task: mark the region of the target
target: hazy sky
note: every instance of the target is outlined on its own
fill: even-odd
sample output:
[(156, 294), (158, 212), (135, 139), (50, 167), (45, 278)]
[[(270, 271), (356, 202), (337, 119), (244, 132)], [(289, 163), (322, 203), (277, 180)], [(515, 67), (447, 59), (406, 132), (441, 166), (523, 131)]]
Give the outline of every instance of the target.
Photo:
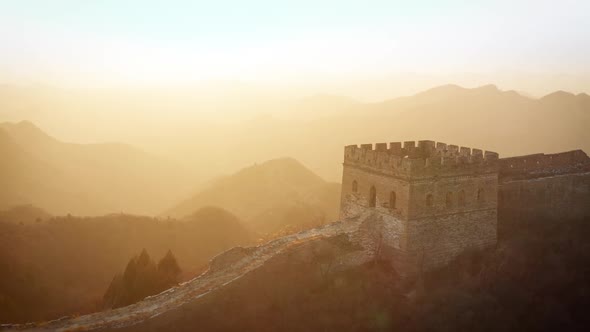
[(590, 70), (590, 1), (542, 1), (394, 1), (329, 1), (307, 0), (289, 1), (152, 1), (0, 0), (0, 81), (39, 82), (70, 85), (151, 84), (172, 84), (208, 80), (279, 81), (300, 81), (312, 78), (331, 80), (342, 78), (373, 79), (396, 73), (416, 73), (426, 75), (457, 75), (463, 73), (527, 73), (589, 76)]

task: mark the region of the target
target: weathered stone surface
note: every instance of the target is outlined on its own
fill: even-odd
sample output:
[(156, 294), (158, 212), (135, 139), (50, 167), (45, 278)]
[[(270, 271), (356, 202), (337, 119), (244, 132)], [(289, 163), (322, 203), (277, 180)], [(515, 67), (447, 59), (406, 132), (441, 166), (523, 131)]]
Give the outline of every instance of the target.
[(590, 159), (583, 150), (575, 150), (571, 151), (553, 154), (537, 154), (500, 159), (500, 177), (505, 181), (539, 178), (565, 174), (590, 172)]
[(501, 159), (499, 194), (499, 215), (504, 219), (516, 222), (529, 219), (554, 218), (579, 218), (590, 215), (590, 158), (581, 150), (553, 154), (538, 154), (526, 156)]
[(255, 252), (255, 247), (246, 247), (248, 248), (240, 247), (234, 247), (212, 258), (209, 264), (209, 271), (216, 271), (224, 268), (240, 261), (246, 259)]
[(484, 153), (480, 150), (429, 141), (420, 141), (417, 145), (413, 142), (395, 143), (391, 143), (389, 149), (384, 149), (383, 145), (377, 145), (375, 150), (365, 143), (364, 148), (349, 145), (345, 150), (341, 207), (341, 219), (359, 216), (367, 210), (372, 210), (372, 219), (381, 225), (377, 227), (382, 233), (378, 240), (392, 256), (392, 262), (399, 274), (408, 276), (445, 265), (460, 253), (469, 248), (483, 248), (496, 245), (497, 217), (498, 155), (492, 151)]
[(217, 289), (233, 282), (264, 265), (269, 259), (298, 250), (299, 259), (307, 254), (310, 260), (322, 258), (321, 254), (327, 250), (333, 250), (335, 255), (326, 257), (335, 268), (346, 265), (355, 264), (362, 264), (373, 257), (371, 247), (364, 248), (359, 241), (362, 237), (358, 235), (361, 221), (337, 222), (283, 237), (255, 247), (233, 249), (219, 255), (211, 261), (210, 269), (191, 280), (153, 296), (148, 297), (141, 301), (125, 307), (79, 316), (66, 317), (47, 322), (20, 324), (8, 324), (0, 325), (0, 330), (13, 331), (72, 331), (113, 329), (133, 325), (149, 319), (193, 301), (197, 301)]
[(392, 257), (393, 263), (400, 274), (409, 276), (424, 271), (443, 266), (462, 252), (471, 248), (478, 249), (492, 246), (497, 242), (498, 224), (498, 214), (505, 219), (521, 220), (538, 217), (581, 217), (590, 215), (590, 158), (581, 150), (548, 155), (542, 154), (499, 159), (497, 153), (431, 141), (419, 142), (389, 143), (389, 148), (383, 143), (376, 144), (374, 150), (372, 144), (352, 145), (345, 148), (341, 203), (341, 220), (369, 215), (374, 224), (371, 232), (378, 230), (382, 233), (379, 238)]
[(504, 159), (499, 159), (496, 153), (428, 141), (417, 142), (390, 143), (389, 148), (380, 143), (374, 151), (371, 144), (346, 147), (341, 202), (340, 221), (280, 238), (256, 247), (231, 249), (217, 256), (211, 261), (209, 270), (190, 281), (126, 307), (75, 317), (69, 317), (44, 323), (8, 324), (0, 326), (4, 330), (31, 330), (60, 331), (106, 329), (132, 325), (201, 298), (259, 268), (269, 260), (281, 255), (310, 262), (320, 260), (335, 270), (377, 259), (389, 259), (397, 272), (402, 275), (410, 276), (445, 265), (465, 250), (486, 248), (496, 245), (499, 214), (513, 214), (518, 217), (551, 216), (590, 216), (590, 158), (580, 150), (556, 155), (538, 155)]

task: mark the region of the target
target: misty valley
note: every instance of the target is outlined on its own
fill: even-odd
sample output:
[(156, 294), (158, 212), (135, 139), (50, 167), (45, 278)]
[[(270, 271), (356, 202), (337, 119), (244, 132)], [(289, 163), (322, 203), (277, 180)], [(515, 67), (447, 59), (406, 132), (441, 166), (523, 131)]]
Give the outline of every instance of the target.
[[(580, 148), (589, 151), (590, 97), (558, 92), (536, 100), (489, 86), (472, 89), (444, 86), (409, 97), (373, 104), (313, 99), (291, 105), (293, 114), (260, 119), (252, 123), (219, 125), (211, 137), (225, 135), (232, 139), (206, 142), (218, 151), (208, 150), (195, 141), (192, 155), (182, 162), (185, 151), (175, 158), (123, 143), (68, 143), (52, 136), (31, 121), (0, 123), (0, 272), (0, 320), (2, 329), (174, 331), (211, 330), (408, 330), (529, 330), (577, 329), (588, 322), (582, 308), (589, 305), (587, 269), (590, 262), (590, 249), (585, 240), (590, 233), (590, 158)], [(496, 153), (431, 141), (410, 142), (406, 137), (438, 137), (492, 148)], [(404, 136), (403, 143), (349, 145), (357, 143), (391, 141)], [(336, 104), (342, 113), (332, 113)]]
[(102, 0), (21, 0), (0, 2), (0, 332), (169, 332), (275, 332), (323, 332), (590, 331), (590, 80), (590, 0), (458, 1), (454, 0), (360, 1), (302, 0), (268, 1)]

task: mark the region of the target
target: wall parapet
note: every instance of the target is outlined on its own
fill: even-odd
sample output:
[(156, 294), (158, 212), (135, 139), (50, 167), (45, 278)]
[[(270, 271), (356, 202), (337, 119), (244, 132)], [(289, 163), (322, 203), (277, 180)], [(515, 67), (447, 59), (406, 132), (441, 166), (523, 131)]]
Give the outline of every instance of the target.
[(422, 140), (417, 142), (412, 141), (385, 143), (351, 145), (345, 146), (344, 164), (369, 169), (391, 175), (406, 177), (425, 177), (445, 174), (493, 172), (497, 170), (499, 155), (495, 152), (449, 144), (427, 140)]
[(573, 150), (573, 151), (551, 154), (544, 154), (542, 153), (515, 157), (503, 158), (499, 160), (499, 174), (501, 178), (515, 178), (548, 176), (556, 174), (563, 174), (584, 171), (590, 171), (590, 158), (583, 150)]

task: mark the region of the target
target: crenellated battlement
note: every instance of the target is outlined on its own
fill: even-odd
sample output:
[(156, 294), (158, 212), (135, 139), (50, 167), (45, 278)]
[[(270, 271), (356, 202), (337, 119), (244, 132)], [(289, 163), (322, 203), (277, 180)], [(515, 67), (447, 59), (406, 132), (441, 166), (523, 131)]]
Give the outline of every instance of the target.
[(544, 176), (549, 173), (553, 173), (557, 174), (575, 172), (582, 170), (590, 171), (590, 158), (582, 149), (554, 154), (543, 154), (543, 153), (514, 157), (500, 159), (500, 164), (499, 173), (502, 178), (517, 178), (527, 177)]
[(402, 177), (424, 177), (447, 174), (492, 172), (497, 170), (499, 157), (497, 153), (483, 150), (427, 140), (416, 142), (412, 141), (385, 143), (350, 145), (345, 147), (344, 164)]
[(499, 157), (497, 153), (480, 149), (426, 140), (401, 142), (353, 145), (345, 147), (341, 196), (341, 217), (345, 219), (371, 213), (388, 226), (388, 237), (385, 241), (396, 258), (393, 263), (396, 270), (406, 275), (416, 274), (419, 269), (433, 269), (443, 266), (466, 249), (493, 247), (497, 238), (497, 196)]
[(560, 218), (565, 214), (576, 218), (590, 215), (588, 204), (590, 193), (590, 158), (581, 150), (552, 154), (538, 154), (500, 159), (497, 153), (480, 149), (429, 141), (401, 142), (354, 145), (345, 147), (341, 196), (341, 218), (350, 220), (369, 214), (376, 220), (387, 226), (383, 242), (391, 253), (393, 267), (402, 274), (409, 275), (443, 266), (466, 250), (490, 248), (497, 244), (499, 211), (512, 220), (553, 216)]

